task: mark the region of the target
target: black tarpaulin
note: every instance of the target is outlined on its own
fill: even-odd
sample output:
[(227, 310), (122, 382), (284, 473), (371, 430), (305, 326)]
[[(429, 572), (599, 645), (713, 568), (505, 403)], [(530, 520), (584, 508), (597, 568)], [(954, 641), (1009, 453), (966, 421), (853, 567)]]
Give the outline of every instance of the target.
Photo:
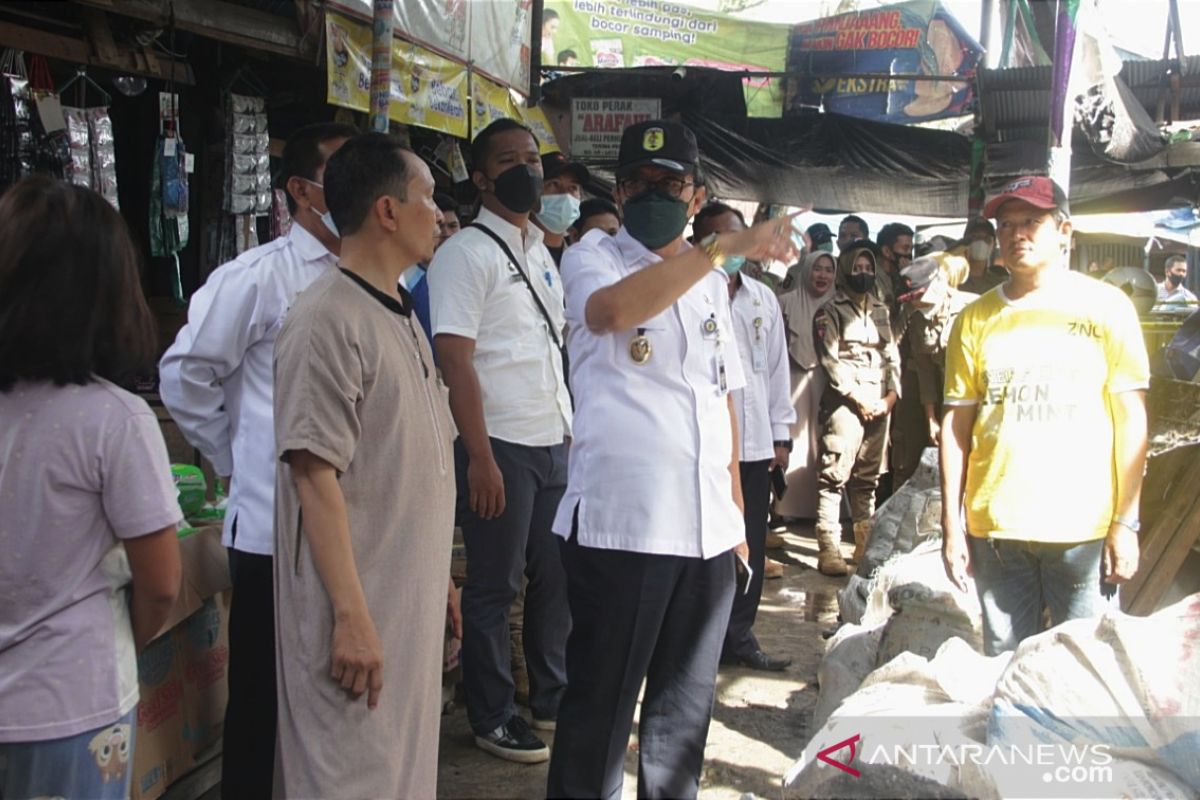
[(930, 216), (962, 216), (966, 211), (971, 142), (955, 133), (860, 120), (831, 113), (775, 119), (722, 120), (686, 112), (682, 119), (695, 131), (705, 161), (711, 192), (721, 197), (793, 205), (810, 204), (828, 211), (906, 212)]
[[(722, 198), (794, 205), (809, 204), (830, 211), (892, 212), (900, 209), (927, 216), (962, 216), (966, 212), (970, 153), (969, 139), (949, 132), (863, 120), (835, 114), (798, 115), (782, 119), (746, 118), (741, 78), (731, 73), (689, 67), (681, 74), (672, 69), (652, 68), (595, 71), (559, 78), (543, 86), (547, 102), (568, 110), (573, 97), (660, 97), (664, 116), (677, 116), (695, 132), (710, 183), (710, 192)], [(604, 174), (613, 164), (588, 162)]]
[[(572, 97), (660, 97), (664, 117), (680, 118), (696, 135), (712, 193), (721, 198), (793, 205), (809, 205), (832, 212), (871, 212), (953, 217), (966, 216), (971, 143), (967, 137), (951, 132), (870, 121), (841, 115), (816, 113), (779, 119), (747, 118), (739, 75), (690, 67), (685, 72), (664, 68), (599, 70), (562, 77), (543, 86), (547, 104), (569, 112)], [(1143, 210), (1191, 204), (1200, 200), (1200, 180), (1192, 168), (1113, 164), (1093, 154), (1082, 132), (1077, 131), (1072, 175), (1071, 200), (1074, 213)], [(1001, 185), (1013, 175), (1044, 172), (1046, 152), (1044, 138), (1023, 137), (988, 146), (989, 185)], [(610, 179), (612, 163), (588, 162), (600, 174)]]

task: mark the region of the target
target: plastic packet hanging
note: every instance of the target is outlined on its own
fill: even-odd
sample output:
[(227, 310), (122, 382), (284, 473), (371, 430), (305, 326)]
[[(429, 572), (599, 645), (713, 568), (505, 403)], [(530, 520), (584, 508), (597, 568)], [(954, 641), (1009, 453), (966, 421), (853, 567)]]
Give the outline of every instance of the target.
[(115, 145), (111, 120), (105, 107), (88, 108), (85, 113), (91, 140), (93, 180), (93, 188), (101, 193), (114, 207), (119, 209), (119, 202), (117, 193)]
[(66, 141), (68, 145), (68, 155), (65, 165), (65, 178), (74, 185), (91, 188), (93, 184), (92, 154), (90, 144), (90, 133), (85, 110), (71, 107), (63, 107), (62, 111), (66, 127)]
[(252, 154), (234, 154), (231, 161), (232, 165), (232, 170), (233, 175), (244, 174), (254, 175), (258, 170), (258, 157)]
[(246, 214), (254, 212), (256, 207), (256, 197), (251, 194), (232, 194), (229, 198), (228, 211), (234, 214)]
[(257, 140), (255, 134), (232, 134), (232, 152), (235, 154), (245, 154), (252, 155), (257, 152)]
[(272, 194), (269, 188), (255, 193), (256, 200), (254, 210), (256, 214), (265, 215), (271, 211)]
[(230, 95), (233, 114), (255, 114), (265, 112), (265, 104), (263, 98), (259, 97), (232, 94)]
[(70, 147), (88, 149), (90, 144), (90, 134), (85, 109), (62, 107)]
[(247, 195), (257, 193), (257, 174), (244, 175), (240, 174), (233, 174), (231, 182), (231, 190), (234, 195)]
[(234, 134), (244, 135), (257, 133), (257, 121), (255, 115), (233, 114), (232, 129)]

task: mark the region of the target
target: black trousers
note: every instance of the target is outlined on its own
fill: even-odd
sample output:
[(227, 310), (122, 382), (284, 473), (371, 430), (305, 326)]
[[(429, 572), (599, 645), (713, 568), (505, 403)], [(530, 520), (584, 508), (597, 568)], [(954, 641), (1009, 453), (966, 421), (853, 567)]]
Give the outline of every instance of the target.
[(567, 646), (568, 685), (560, 707), (547, 787), (548, 797), (619, 798), (622, 790), (623, 765), (639, 691), (645, 679), (639, 729), (638, 798), (694, 798), (697, 794), (714, 697), (717, 667), (735, 580), (735, 557), (730, 551), (707, 560), (581, 547), (574, 535), (562, 547), (573, 626)]
[(455, 458), (468, 572), (462, 595), (463, 640), (461, 657), (469, 723), (476, 734), (487, 734), (516, 714), (511, 664), (510, 608), (528, 576), (524, 606), (523, 639), (530, 684), (530, 707), (535, 718), (555, 720), (566, 683), (565, 650), (571, 623), (567, 601), (566, 584), (552, 523), (567, 483), (567, 446), (529, 447), (491, 439), (495, 459), (504, 479), (506, 506), (502, 516), (483, 521), (466, 508), (468, 456), (460, 440), (455, 443)]
[(274, 771), (277, 717), (274, 598), (273, 591), (273, 557), (228, 549), (233, 590), (229, 623), (228, 701), (224, 720), (221, 789), (224, 800), (255, 800), (271, 798)]
[(734, 594), (728, 629), (724, 639), (723, 653), (726, 657), (739, 656), (748, 656), (760, 649), (752, 630), (761, 599), (765, 561), (765, 548), (770, 500), (770, 485), (769, 460), (739, 463), (744, 505), (745, 536), (749, 551), (749, 563), (754, 573), (748, 591), (744, 594), (739, 588)]

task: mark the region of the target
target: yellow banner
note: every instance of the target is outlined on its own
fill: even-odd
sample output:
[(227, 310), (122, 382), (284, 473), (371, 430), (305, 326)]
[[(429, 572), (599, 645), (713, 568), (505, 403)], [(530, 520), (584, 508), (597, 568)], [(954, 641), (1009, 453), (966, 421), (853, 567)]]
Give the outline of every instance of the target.
[[(466, 68), (418, 45), (394, 39), (393, 48), (389, 117), (397, 122), (424, 127), (463, 138), (468, 137), (468, 84)], [(369, 111), (371, 29), (369, 25), (328, 10), (326, 14), (327, 54), (327, 103), (365, 112)]]
[(471, 125), (471, 138), (473, 139), (485, 128), (496, 120), (505, 118), (522, 119), (518, 105), (514, 101), (509, 89), (477, 74), (473, 74), (471, 79), (473, 99)]
[(539, 142), (539, 148), (542, 155), (560, 150), (550, 125), (543, 111), (537, 107), (529, 108), (515, 100), (511, 92), (508, 88), (475, 73), (472, 77), (472, 98), (471, 139), (475, 137), (485, 128), (497, 119), (508, 118), (518, 120), (532, 129)]
[(522, 105), (519, 109), (521, 117), (526, 125), (532, 129), (539, 142), (541, 155), (561, 150), (557, 143), (551, 126), (543, 110), (539, 106), (529, 107)]

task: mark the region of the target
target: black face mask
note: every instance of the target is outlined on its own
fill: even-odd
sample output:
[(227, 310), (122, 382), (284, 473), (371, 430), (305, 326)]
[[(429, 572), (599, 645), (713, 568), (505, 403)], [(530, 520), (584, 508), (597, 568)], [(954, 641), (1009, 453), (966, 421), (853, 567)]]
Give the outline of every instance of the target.
[(858, 273), (847, 276), (847, 286), (854, 292), (860, 295), (864, 295), (870, 292), (874, 286), (876, 277), (873, 273)]
[(507, 209), (518, 214), (530, 213), (541, 197), (543, 189), (543, 177), (535, 171), (533, 167), (527, 164), (519, 164), (506, 170), (493, 179), (494, 187), (492, 191), (499, 202)]
[(650, 250), (655, 250), (668, 244), (680, 236), (686, 227), (688, 219), (688, 203), (659, 189), (653, 189), (627, 201), (624, 208), (624, 224), (630, 235)]
[(1166, 279), (1172, 288), (1175, 288), (1182, 284), (1184, 276), (1176, 274), (1167, 274)]

